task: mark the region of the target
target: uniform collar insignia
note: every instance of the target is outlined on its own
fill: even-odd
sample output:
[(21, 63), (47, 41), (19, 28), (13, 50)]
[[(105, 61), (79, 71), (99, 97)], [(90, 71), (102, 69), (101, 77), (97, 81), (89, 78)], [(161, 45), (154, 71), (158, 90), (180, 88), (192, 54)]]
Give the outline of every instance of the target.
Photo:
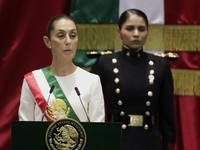
[(126, 55), (126, 56), (134, 58), (141, 57), (143, 53), (143, 47), (137, 50), (138, 51), (133, 51), (127, 47), (123, 45), (122, 48), (122, 54)]

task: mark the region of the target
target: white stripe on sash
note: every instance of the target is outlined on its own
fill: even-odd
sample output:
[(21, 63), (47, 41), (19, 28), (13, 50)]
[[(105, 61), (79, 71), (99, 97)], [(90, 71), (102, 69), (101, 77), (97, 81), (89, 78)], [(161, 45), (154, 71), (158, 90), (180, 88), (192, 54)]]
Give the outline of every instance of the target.
[[(46, 78), (43, 73), (41, 69), (37, 70), (32, 72), (39, 87), (41, 91), (43, 96), (44, 96), (45, 100), (47, 101), (47, 100), (49, 96), (49, 92), (51, 87), (49, 85), (46, 79)], [(53, 93), (52, 93), (50, 97), (49, 102), (55, 100), (55, 97)]]

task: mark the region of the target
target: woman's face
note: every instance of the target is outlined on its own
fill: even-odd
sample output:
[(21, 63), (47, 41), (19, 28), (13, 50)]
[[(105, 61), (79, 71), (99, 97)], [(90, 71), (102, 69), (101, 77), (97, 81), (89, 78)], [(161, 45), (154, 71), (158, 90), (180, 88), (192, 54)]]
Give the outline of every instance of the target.
[(119, 26), (117, 29), (118, 33), (120, 36), (122, 40), (123, 44), (124, 45), (131, 49), (136, 50), (142, 47), (145, 43), (146, 39), (148, 35), (148, 28), (146, 24), (144, 19), (141, 17), (135, 14), (131, 14), (129, 18), (128, 18), (124, 24), (123, 23), (120, 31)]
[(73, 21), (70, 20), (65, 18), (61, 18), (63, 19), (58, 20), (53, 23), (54, 29), (52, 30), (50, 35), (51, 39), (49, 40), (52, 52), (53, 58), (56, 58), (62, 61), (66, 61), (71, 60), (73, 59), (76, 53), (76, 52), (78, 41), (77, 29), (76, 26)]

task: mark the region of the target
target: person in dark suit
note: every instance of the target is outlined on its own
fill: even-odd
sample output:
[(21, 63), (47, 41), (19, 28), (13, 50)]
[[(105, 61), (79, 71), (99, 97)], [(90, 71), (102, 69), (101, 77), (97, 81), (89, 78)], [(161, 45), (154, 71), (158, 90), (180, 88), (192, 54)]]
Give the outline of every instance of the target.
[(147, 16), (141, 11), (136, 9), (128, 9), (120, 16), (118, 24), (117, 31), (123, 43), (122, 49), (120, 52), (116, 52), (98, 57), (97, 61), (91, 69), (91, 72), (100, 75), (107, 111), (107, 122), (122, 122), (122, 150), (174, 150), (175, 148), (176, 131), (175, 124), (175, 116), (173, 98), (173, 81), (171, 71), (167, 59), (144, 52), (143, 47), (146, 41), (149, 32)]

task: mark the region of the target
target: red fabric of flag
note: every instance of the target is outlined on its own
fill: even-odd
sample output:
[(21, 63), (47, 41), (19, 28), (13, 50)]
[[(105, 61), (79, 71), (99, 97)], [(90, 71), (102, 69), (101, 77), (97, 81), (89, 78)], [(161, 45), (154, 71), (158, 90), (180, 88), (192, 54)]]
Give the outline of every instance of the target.
[[(195, 96), (189, 96), (184, 95), (180, 96), (175, 96), (174, 102), (175, 106), (176, 114), (176, 128), (177, 126), (176, 150), (199, 150), (200, 146), (200, 132), (199, 125), (200, 121), (198, 113), (199, 114), (200, 113), (199, 109), (200, 105), (200, 97), (193, 95)], [(187, 1), (179, 0), (174, 1), (172, 0), (165, 0), (164, 5), (165, 3), (165, 24), (168, 25), (200, 25), (200, 11), (199, 7), (200, 5), (200, 1), (194, 0)], [(200, 70), (200, 54), (198, 51), (194, 52), (190, 52), (190, 50), (187, 50), (187, 52), (183, 50), (183, 51), (179, 52), (175, 52), (178, 54), (180, 58), (176, 61), (169, 61), (170, 67), (176, 69), (196, 70), (196, 71)]]
[[(200, 70), (200, 53), (198, 52), (175, 52), (179, 55), (179, 59), (175, 61), (169, 61), (170, 67), (176, 69), (181, 69), (196, 70)], [(166, 52), (167, 54), (167, 51)]]
[(166, 0), (164, 1), (165, 19), (165, 24), (169, 25), (170, 24), (175, 25), (173, 24), (191, 25), (200, 25), (200, 11), (199, 7), (200, 5), (200, 1), (196, 0), (189, 0), (191, 1), (183, 0)]

